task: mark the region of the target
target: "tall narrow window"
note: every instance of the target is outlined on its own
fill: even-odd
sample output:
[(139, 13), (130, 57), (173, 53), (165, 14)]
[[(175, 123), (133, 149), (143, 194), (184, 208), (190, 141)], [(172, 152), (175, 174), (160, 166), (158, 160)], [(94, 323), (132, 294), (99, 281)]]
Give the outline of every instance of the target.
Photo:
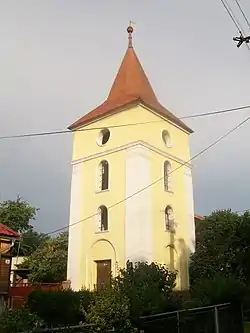
[(165, 229), (166, 231), (175, 232), (175, 227), (173, 212), (172, 208), (169, 206), (168, 205), (165, 209)]
[(100, 181), (99, 188), (100, 190), (104, 190), (108, 189), (109, 185), (109, 165), (107, 161), (105, 160), (103, 160), (99, 165), (99, 171)]
[(166, 191), (170, 191), (172, 189), (171, 186), (171, 169), (172, 171), (171, 164), (167, 161), (165, 161), (164, 164), (164, 190)]
[(98, 212), (98, 231), (107, 231), (108, 229), (108, 211), (106, 206), (103, 205), (99, 207)]

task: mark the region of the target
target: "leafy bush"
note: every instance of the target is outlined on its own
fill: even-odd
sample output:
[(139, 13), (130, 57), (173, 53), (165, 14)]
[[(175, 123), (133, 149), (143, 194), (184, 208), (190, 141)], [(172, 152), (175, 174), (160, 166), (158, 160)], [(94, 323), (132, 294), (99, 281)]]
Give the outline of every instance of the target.
[(226, 302), (235, 303), (235, 302), (240, 303), (244, 301), (246, 289), (245, 285), (238, 279), (232, 276), (224, 276), (217, 274), (213, 278), (207, 279), (201, 279), (194, 284), (191, 288), (191, 304), (195, 306), (202, 306), (219, 304), (228, 303)]
[(68, 236), (68, 232), (64, 232), (53, 238), (49, 238), (44, 240), (30, 256), (26, 258), (19, 268), (28, 268), (30, 273), (29, 272), (28, 278), (30, 282), (41, 282), (45, 283), (60, 282), (66, 280), (67, 266)]
[(41, 325), (42, 325), (42, 321), (36, 314), (32, 314), (27, 310), (29, 309), (21, 308), (20, 309), (8, 310), (5, 311), (1, 314), (0, 319), (0, 333), (16, 333), (26, 331), (30, 331)]
[(154, 263), (148, 264), (144, 262), (138, 262), (134, 264), (130, 262), (127, 262), (126, 268), (122, 269), (118, 277), (116, 277), (113, 283), (117, 289), (121, 294), (126, 296), (129, 301), (131, 322), (135, 325), (138, 325), (139, 317), (144, 315), (148, 315), (161, 312), (174, 310), (179, 307), (177, 297), (174, 296), (173, 292), (174, 286), (175, 288), (176, 273), (170, 271), (164, 266), (158, 265)]
[(109, 332), (113, 330), (120, 333), (127, 332), (127, 333), (132, 332), (132, 327), (129, 318), (129, 301), (126, 296), (121, 294), (117, 289), (111, 287), (107, 287), (95, 293), (94, 301), (92, 303), (89, 308), (89, 312), (87, 313), (86, 318), (88, 323), (94, 325), (91, 329), (92, 332)]
[(191, 259), (190, 272), (190, 279), (192, 283), (202, 278), (212, 278), (219, 274), (226, 276), (234, 276), (243, 281), (246, 285), (250, 285), (250, 267), (249, 263), (250, 257), (250, 213), (246, 212), (242, 215), (236, 213), (229, 210), (218, 210), (206, 217), (205, 220), (196, 224), (196, 238), (197, 242), (196, 246), (196, 250)]
[(87, 309), (93, 297), (91, 292), (87, 290), (76, 292), (70, 290), (60, 291), (44, 291), (38, 290), (31, 293), (28, 298), (27, 305), (30, 311), (38, 314), (40, 318), (44, 320), (48, 326), (56, 327), (62, 325), (76, 325), (80, 323), (85, 321), (85, 316), (83, 311), (81, 311), (81, 306)]

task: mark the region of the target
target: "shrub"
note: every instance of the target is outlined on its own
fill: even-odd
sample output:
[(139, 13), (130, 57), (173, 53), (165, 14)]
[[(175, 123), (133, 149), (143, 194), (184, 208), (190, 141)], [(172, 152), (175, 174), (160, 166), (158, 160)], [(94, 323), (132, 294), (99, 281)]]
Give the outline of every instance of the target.
[(19, 309), (9, 310), (4, 311), (1, 315), (0, 318), (0, 333), (14, 333), (26, 331), (30, 331), (41, 325), (42, 325), (42, 320), (35, 314), (30, 313), (28, 309), (22, 308)]
[(175, 285), (176, 273), (170, 271), (164, 266), (158, 265), (154, 263), (148, 264), (144, 262), (138, 262), (134, 264), (128, 261), (126, 268), (122, 269), (119, 276), (114, 280), (114, 284), (121, 293), (126, 296), (129, 301), (130, 309), (130, 315), (132, 323), (137, 326), (139, 321), (139, 317), (141, 316), (153, 314), (161, 312), (175, 310), (180, 305), (177, 305), (177, 299), (173, 294), (173, 289)]
[(90, 306), (86, 318), (88, 323), (92, 325), (91, 331), (96, 333), (97, 332), (109, 332), (113, 330), (120, 333), (126, 332), (128, 333), (132, 331), (132, 327), (129, 318), (129, 301), (126, 296), (121, 294), (117, 289), (111, 287), (107, 287), (95, 293), (94, 300)]
[(216, 274), (213, 278), (201, 279), (196, 282), (191, 288), (190, 292), (192, 297), (190, 305), (197, 306), (202, 306), (219, 304), (228, 303), (226, 302), (235, 303), (240, 303), (244, 301), (244, 295), (246, 291), (245, 285), (238, 279), (232, 276), (224, 276)]
[(76, 292), (70, 290), (58, 291), (45, 291), (37, 290), (30, 294), (28, 298), (27, 305), (30, 311), (38, 314), (40, 318), (44, 320), (48, 326), (56, 327), (57, 326), (77, 325), (78, 324), (85, 321), (85, 316), (83, 311), (81, 311), (81, 305), (87, 310), (92, 298), (92, 294), (89, 290), (84, 290)]

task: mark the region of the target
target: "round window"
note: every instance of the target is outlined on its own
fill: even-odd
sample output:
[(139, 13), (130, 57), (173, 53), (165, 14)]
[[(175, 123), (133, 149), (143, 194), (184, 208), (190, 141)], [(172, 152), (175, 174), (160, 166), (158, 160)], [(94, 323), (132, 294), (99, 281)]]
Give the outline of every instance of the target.
[(110, 138), (110, 133), (109, 129), (104, 128), (106, 129), (101, 130), (99, 134), (97, 139), (97, 143), (101, 146), (106, 144)]
[(164, 143), (167, 147), (171, 147), (172, 146), (171, 139), (169, 132), (167, 130), (163, 130), (162, 133), (162, 139)]

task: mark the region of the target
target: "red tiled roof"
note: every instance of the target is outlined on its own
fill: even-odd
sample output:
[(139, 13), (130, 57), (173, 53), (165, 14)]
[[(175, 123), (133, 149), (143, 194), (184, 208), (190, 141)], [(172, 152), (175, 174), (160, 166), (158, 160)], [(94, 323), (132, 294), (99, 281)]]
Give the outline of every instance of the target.
[(195, 214), (194, 218), (195, 216), (195, 219), (201, 220), (205, 220), (206, 219), (202, 216)]
[(0, 223), (0, 236), (15, 237), (20, 237), (19, 233), (18, 233), (15, 231), (11, 229), (3, 224)]
[(190, 133), (193, 131), (174, 115), (159, 103), (151, 85), (132, 46), (131, 39), (131, 35), (132, 31), (131, 30), (129, 35), (130, 41), (129, 46), (124, 57), (108, 96), (105, 102), (78, 120), (69, 127), (69, 129), (73, 130), (80, 126), (85, 125), (91, 121), (95, 120), (100, 117), (117, 112), (123, 107), (129, 104), (137, 104), (142, 103), (172, 122), (176, 124)]

